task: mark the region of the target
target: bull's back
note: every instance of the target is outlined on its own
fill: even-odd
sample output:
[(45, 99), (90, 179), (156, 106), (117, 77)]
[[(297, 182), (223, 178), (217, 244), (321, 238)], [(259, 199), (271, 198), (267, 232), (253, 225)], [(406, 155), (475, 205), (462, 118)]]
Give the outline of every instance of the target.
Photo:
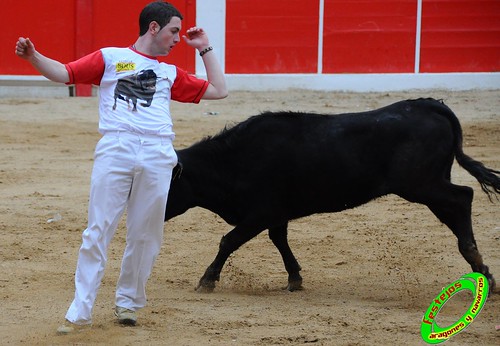
[[(238, 168), (235, 184), (235, 192), (240, 196), (248, 196), (247, 201), (251, 202), (285, 206), (298, 214), (305, 214), (341, 210), (362, 204), (374, 198), (390, 193), (397, 193), (402, 189), (417, 186), (425, 180), (439, 179), (450, 168), (453, 160), (453, 134), (448, 120), (439, 114), (439, 108), (427, 100), (401, 102), (375, 111), (337, 115), (326, 115), (291, 113), (271, 113), (263, 114), (241, 132), (241, 146), (235, 149), (237, 153), (231, 165)], [(253, 200), (250, 196), (259, 196), (261, 200)]]

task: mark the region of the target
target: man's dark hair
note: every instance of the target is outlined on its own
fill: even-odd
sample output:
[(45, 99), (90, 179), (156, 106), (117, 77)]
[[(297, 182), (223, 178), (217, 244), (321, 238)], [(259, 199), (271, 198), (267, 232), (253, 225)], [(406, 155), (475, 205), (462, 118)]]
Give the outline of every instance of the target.
[(147, 5), (141, 12), (139, 18), (139, 25), (140, 29), (139, 36), (143, 35), (149, 30), (149, 25), (152, 21), (156, 21), (160, 25), (160, 29), (167, 25), (174, 16), (178, 17), (182, 20), (183, 18), (181, 13), (171, 4), (166, 2), (160, 1), (156, 1)]

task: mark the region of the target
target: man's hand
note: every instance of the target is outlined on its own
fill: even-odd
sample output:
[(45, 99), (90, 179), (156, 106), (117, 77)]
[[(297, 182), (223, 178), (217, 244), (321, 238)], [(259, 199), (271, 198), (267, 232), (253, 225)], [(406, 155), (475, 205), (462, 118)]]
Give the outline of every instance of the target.
[(29, 40), (31, 39), (27, 38), (20, 37), (17, 42), (16, 45), (15, 54), (22, 58), (27, 60), (31, 59), (34, 55), (35, 53), (35, 49), (34, 44)]
[(188, 45), (201, 51), (209, 46), (209, 42), (208, 37), (205, 32), (202, 28), (194, 27), (192, 27), (186, 31), (186, 35), (183, 35), (183, 38)]

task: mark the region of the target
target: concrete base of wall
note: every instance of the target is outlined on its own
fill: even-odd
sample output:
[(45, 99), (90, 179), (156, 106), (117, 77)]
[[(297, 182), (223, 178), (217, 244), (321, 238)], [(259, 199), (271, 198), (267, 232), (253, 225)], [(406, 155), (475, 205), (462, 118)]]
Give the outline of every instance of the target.
[(42, 76), (27, 76), (5, 75), (0, 77), (0, 97), (11, 97), (15, 98), (28, 97), (70, 97), (71, 87), (57, 83), (51, 81)]
[[(0, 98), (17, 98), (26, 97), (30, 98), (43, 97), (68, 97), (75, 96), (75, 87), (53, 82), (42, 76), (10, 75), (0, 75)], [(97, 87), (92, 87), (92, 96), (97, 96)]]
[(418, 89), (438, 89), (461, 90), (488, 89), (500, 89), (500, 73), (452, 73), (430, 74), (412, 74), (286, 74), (246, 75), (242, 74), (226, 76), (229, 90), (280, 90), (293, 88), (313, 90), (330, 91), (373, 92), (400, 91)]
[(48, 86), (4, 86), (0, 85), (0, 98), (27, 98), (50, 97), (70, 97), (70, 91), (68, 86), (54, 86), (56, 87)]
[[(500, 73), (457, 73), (425, 74), (420, 74), (257, 74), (246, 75), (242, 74), (230, 74), (226, 75), (229, 90), (244, 90), (255, 91), (300, 89), (328, 91), (374, 92), (397, 91), (425, 89), (467, 90), (482, 89), (500, 89)], [(0, 76), (0, 97), (66, 97), (74, 95), (73, 87), (52, 82), (41, 76)], [(94, 87), (93, 96), (97, 95), (97, 91)], [(207, 78), (203, 74), (200, 78)]]

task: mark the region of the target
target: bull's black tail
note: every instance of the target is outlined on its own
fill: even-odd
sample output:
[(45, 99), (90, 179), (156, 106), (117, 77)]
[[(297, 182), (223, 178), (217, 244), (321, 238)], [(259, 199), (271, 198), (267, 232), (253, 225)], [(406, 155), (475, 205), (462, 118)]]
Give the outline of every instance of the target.
[(500, 194), (500, 171), (494, 170), (485, 166), (482, 163), (475, 160), (462, 152), (461, 146), (456, 152), (456, 158), (457, 162), (473, 176), (477, 179), (480, 184), (482, 189), (488, 196), (491, 201), (493, 195), (498, 199), (495, 193)]
[(482, 163), (473, 159), (464, 153), (462, 147), (463, 139), (462, 130), (459, 121), (453, 111), (442, 102), (440, 102), (441, 114), (445, 111), (446, 116), (452, 125), (453, 131), (455, 135), (455, 157), (460, 166), (467, 170), (471, 175), (475, 177), (480, 184), (482, 189), (488, 196), (490, 200), (490, 202), (494, 196), (498, 201), (498, 196), (495, 194), (500, 194), (500, 171), (495, 170), (487, 167)]

